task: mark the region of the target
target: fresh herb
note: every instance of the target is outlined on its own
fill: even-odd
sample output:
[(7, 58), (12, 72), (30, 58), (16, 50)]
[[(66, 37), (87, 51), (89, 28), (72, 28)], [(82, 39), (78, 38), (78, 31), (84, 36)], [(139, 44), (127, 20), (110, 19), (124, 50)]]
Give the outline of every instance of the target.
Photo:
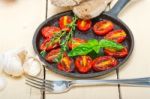
[(78, 18), (76, 17), (78, 16), (74, 16), (72, 20), (74, 20), (69, 24), (68, 25), (69, 29), (70, 28), (69, 34), (68, 32), (64, 39), (60, 42), (61, 50), (58, 56), (55, 60), (55, 62), (60, 62), (60, 61), (63, 57), (64, 51), (65, 53), (68, 49), (68, 45), (67, 47), (69, 41), (72, 40), (74, 32), (76, 28), (76, 22)]
[(81, 55), (86, 55), (91, 52), (94, 51), (98, 54), (101, 48), (112, 48), (118, 50), (124, 49), (122, 48), (124, 47), (120, 44), (116, 43), (113, 41), (103, 39), (98, 42), (99, 41), (95, 39), (91, 39), (93, 40), (90, 40), (86, 43), (80, 45), (75, 48), (71, 51), (70, 51), (68, 55), (71, 57)]
[(70, 52), (69, 53), (68, 55), (71, 56), (84, 55), (88, 54), (89, 53), (93, 50), (94, 47), (98, 46), (98, 44), (99, 44), (97, 40), (93, 39), (94, 40), (89, 40), (87, 43), (81, 44), (75, 48)]
[(101, 47), (100, 45), (99, 47), (99, 43), (98, 40), (94, 39), (92, 39), (88, 41), (87, 45), (89, 45), (93, 48), (90, 48), (93, 50), (98, 54)]
[[(66, 32), (67, 31), (63, 31), (62, 29), (62, 31), (54, 33), (53, 39), (52, 37), (49, 42), (46, 43), (46, 49), (50, 46), (52, 46), (58, 42), (60, 42), (62, 37), (65, 36)], [(40, 53), (41, 56), (44, 57), (45, 57), (46, 54), (46, 50), (42, 50)]]
[(66, 33), (66, 31), (61, 31), (57, 33), (56, 32), (53, 38), (46, 44), (46, 47), (52, 46), (54, 44), (61, 41), (61, 39)]
[[(69, 25), (68, 23), (68, 28), (69, 26), (70, 30), (68, 34), (66, 30), (63, 30), (54, 34), (53, 38), (48, 42), (46, 43), (46, 47), (47, 49), (50, 45), (51, 46), (56, 43), (59, 42), (61, 47), (61, 50), (58, 56), (55, 60), (55, 62), (59, 62), (62, 58), (65, 51), (66, 52), (68, 48), (68, 46), (67, 45), (70, 40), (72, 40), (73, 34), (76, 28), (76, 22), (78, 18), (76, 17), (78, 16), (74, 16), (73, 19), (73, 20)], [(46, 51), (44, 50), (40, 52), (40, 55), (43, 57), (45, 57), (46, 53)], [(65, 37), (62, 41), (62, 36), (63, 38), (65, 35)]]
[(43, 57), (45, 57), (46, 53), (46, 51), (44, 50), (40, 52), (40, 55)]
[(57, 62), (56, 63), (60, 62), (63, 57), (63, 54), (60, 53), (62, 53), (61, 50), (57, 58), (55, 58), (53, 62)]
[(99, 41), (99, 46), (101, 46), (103, 48), (111, 48), (116, 50), (120, 50), (124, 48), (121, 44), (116, 43), (116, 42), (104, 39), (103, 39)]

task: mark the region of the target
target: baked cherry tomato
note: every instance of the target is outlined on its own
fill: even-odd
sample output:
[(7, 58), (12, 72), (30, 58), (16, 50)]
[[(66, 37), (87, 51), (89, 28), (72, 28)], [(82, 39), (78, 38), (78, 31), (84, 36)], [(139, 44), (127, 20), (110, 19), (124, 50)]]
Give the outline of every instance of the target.
[(60, 28), (59, 27), (51, 26), (47, 26), (43, 28), (42, 28), (41, 32), (43, 36), (43, 37), (47, 38), (51, 38), (55, 35), (53, 34), (56, 33), (60, 31)]
[(85, 20), (79, 19), (77, 22), (77, 26), (80, 31), (86, 31), (90, 29), (92, 24), (91, 20)]
[(107, 70), (111, 68), (116, 66), (118, 63), (116, 59), (111, 56), (101, 56), (103, 57), (99, 57), (93, 60), (92, 65), (93, 70), (98, 72), (101, 71)]
[(62, 71), (68, 72), (72, 72), (74, 70), (73, 61), (70, 57), (65, 54), (64, 54), (63, 58), (61, 60), (58, 64), (58, 69)]
[(113, 31), (114, 25), (111, 21), (105, 20), (101, 21), (100, 21), (95, 24), (93, 28), (93, 29), (95, 33), (95, 34), (100, 35), (104, 35), (111, 31), (112, 29)]
[(121, 50), (119, 51), (113, 49), (109, 49), (109, 48), (104, 49), (104, 53), (107, 55), (112, 56), (118, 58), (123, 58), (127, 56), (128, 55), (128, 51), (126, 47)]
[(91, 70), (92, 66), (92, 59), (88, 56), (80, 56), (76, 58), (75, 62), (75, 66), (78, 72), (83, 73), (87, 73)]
[(69, 16), (62, 16), (59, 20), (59, 25), (62, 30), (66, 30), (68, 33), (70, 30), (70, 29), (67, 25), (71, 23), (72, 22), (72, 18)]
[(50, 38), (48, 38), (44, 40), (40, 46), (40, 50), (43, 51), (43, 50), (48, 51), (53, 49), (59, 47), (59, 43), (58, 42), (54, 44), (50, 45), (49, 44)]
[(118, 43), (120, 43), (124, 41), (126, 37), (126, 34), (124, 30), (120, 29), (119, 30), (115, 30), (109, 33), (105, 36), (105, 39), (112, 40)]
[(49, 62), (51, 63), (55, 61), (53, 60), (58, 57), (60, 50), (60, 48), (56, 48), (58, 49), (54, 49), (49, 52), (46, 56), (45, 59)]
[(74, 38), (70, 41), (69, 41), (68, 45), (70, 49), (73, 49), (81, 44), (85, 43), (86, 41), (86, 40), (79, 38)]

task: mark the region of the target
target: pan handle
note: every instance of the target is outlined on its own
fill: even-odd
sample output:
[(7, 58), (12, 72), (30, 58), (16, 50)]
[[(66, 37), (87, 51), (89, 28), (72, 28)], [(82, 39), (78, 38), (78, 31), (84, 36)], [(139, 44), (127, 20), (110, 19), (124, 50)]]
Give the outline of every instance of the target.
[(114, 16), (118, 16), (119, 13), (125, 6), (130, 0), (118, 0), (114, 7), (109, 11), (106, 13), (113, 15)]

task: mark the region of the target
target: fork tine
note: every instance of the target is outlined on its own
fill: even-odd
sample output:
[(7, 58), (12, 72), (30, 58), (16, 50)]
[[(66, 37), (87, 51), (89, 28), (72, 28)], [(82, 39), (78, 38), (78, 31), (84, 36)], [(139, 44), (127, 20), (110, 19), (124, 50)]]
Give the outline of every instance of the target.
[(44, 84), (45, 82), (41, 80), (40, 82), (40, 80), (36, 80), (31, 78), (26, 78), (26, 80), (31, 81), (33, 81), (40, 84)]
[(34, 88), (38, 89), (42, 91), (46, 91), (50, 92), (51, 91), (47, 88), (42, 88), (32, 84), (28, 82), (26, 82), (26, 84)]
[(29, 75), (25, 75), (26, 78), (34, 79), (42, 81), (44, 81), (44, 79), (39, 78)]
[(29, 80), (35, 81), (36, 82), (44, 84), (43, 83), (46, 85), (50, 86), (51, 87), (52, 86), (53, 87), (51, 83), (52, 83), (52, 81), (46, 80), (32, 76), (28, 75), (26, 75), (26, 78)]
[(26, 82), (26, 84), (37, 89), (41, 89), (40, 90), (44, 91), (45, 89), (34, 85), (30, 83)]
[(30, 83), (43, 88), (45, 87), (44, 84), (43, 82), (43, 84), (41, 83), (34, 82), (29, 80), (26, 80), (26, 82)]
[(34, 88), (38, 89), (42, 91), (46, 91), (50, 92), (53, 91), (49, 88), (42, 86), (39, 85), (35, 83), (27, 81), (26, 84)]
[(47, 81), (45, 82), (46, 81), (40, 78), (35, 77), (27, 75), (26, 77), (26, 81), (36, 85), (40, 87), (44, 87), (45, 89), (52, 90), (53, 89), (53, 85), (51, 84), (52, 83)]
[(28, 82), (34, 84), (40, 87), (52, 89), (52, 85), (50, 84), (49, 84), (42, 82), (34, 80), (30, 78), (29, 80), (29, 78), (25, 80)]
[(26, 78), (34, 79), (44, 82), (42, 81), (49, 83), (53, 82), (52, 81), (39, 78), (29, 75), (25, 75)]

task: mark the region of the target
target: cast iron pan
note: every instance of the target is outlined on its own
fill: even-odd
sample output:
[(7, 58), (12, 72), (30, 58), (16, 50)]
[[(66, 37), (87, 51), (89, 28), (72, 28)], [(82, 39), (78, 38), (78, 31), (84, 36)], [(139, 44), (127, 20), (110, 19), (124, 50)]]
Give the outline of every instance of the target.
[[(71, 73), (67, 73), (59, 70), (57, 69), (57, 65), (55, 64), (51, 64), (46, 61), (40, 54), (39, 46), (43, 40), (40, 30), (45, 26), (51, 25), (56, 26), (58, 26), (58, 21), (61, 16), (67, 15), (72, 16), (74, 15), (72, 11), (68, 11), (66, 12), (60, 13), (49, 18), (40, 25), (36, 31), (33, 38), (33, 46), (34, 50), (37, 54), (42, 62), (46, 65), (46, 68), (56, 73), (66, 76), (74, 78), (88, 78), (100, 76), (111, 72), (115, 70), (121, 66), (127, 61), (133, 50), (134, 44), (134, 39), (132, 34), (130, 30), (127, 25), (122, 22), (117, 16), (118, 14), (121, 10), (129, 1), (130, 0), (119, 0), (116, 4), (110, 11), (106, 12), (105, 12), (99, 16), (93, 19), (92, 18), (92, 23), (94, 24), (99, 21), (104, 19), (112, 21), (115, 25), (115, 28), (118, 29), (118, 28), (122, 29), (127, 33), (127, 37), (125, 41), (124, 40), (123, 45), (127, 46), (129, 53), (126, 57), (122, 59), (118, 59), (119, 63), (117, 66), (105, 71), (100, 72), (96, 72), (92, 71), (90, 73), (86, 74), (81, 74), (75, 71)], [(73, 36), (82, 38), (86, 39), (88, 39), (92, 38), (99, 39), (99, 40), (103, 38), (99, 36), (97, 36), (93, 33), (92, 29), (86, 32), (89, 32), (87, 33), (82, 33), (76, 29), (75, 35)]]

